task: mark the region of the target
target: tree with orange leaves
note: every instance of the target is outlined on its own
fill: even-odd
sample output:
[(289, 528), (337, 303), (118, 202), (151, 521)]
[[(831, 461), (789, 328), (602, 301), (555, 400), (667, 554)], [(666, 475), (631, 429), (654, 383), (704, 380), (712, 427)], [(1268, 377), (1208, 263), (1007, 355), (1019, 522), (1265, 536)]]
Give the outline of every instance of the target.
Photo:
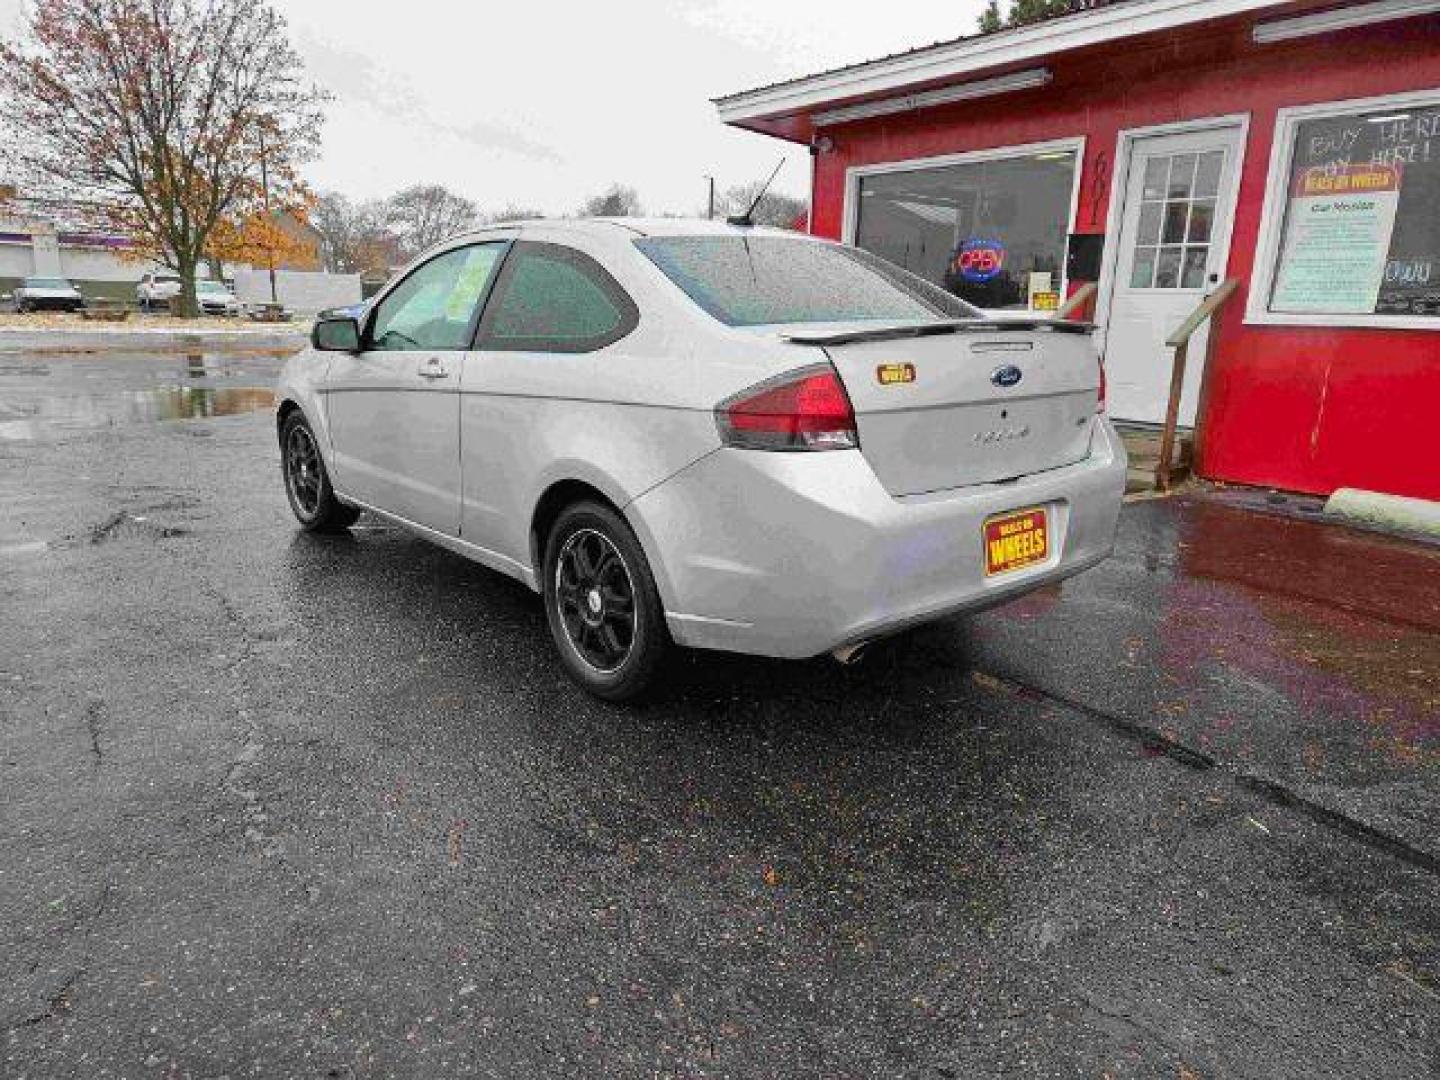
[(204, 254), (213, 263), (239, 263), (261, 268), (291, 268), (320, 267), (320, 254), (316, 240), (293, 226), (287, 228), (287, 220), (303, 226), (307, 219), (307, 208), (312, 200), (308, 198), (275, 209), (267, 214), (262, 210), (249, 213), (242, 217), (223, 217), (212, 231)]
[(225, 222), (246, 222), (270, 201), (283, 206), (300, 187), (298, 168), (317, 147), (325, 93), (307, 82), (283, 20), (264, 0), (48, 0), (30, 11), (26, 35), (17, 42), (0, 42), (0, 124), (20, 176), (34, 186), (103, 206), (108, 225), (134, 238), (137, 250), (171, 268), (182, 279), (181, 314), (195, 315), (195, 273)]

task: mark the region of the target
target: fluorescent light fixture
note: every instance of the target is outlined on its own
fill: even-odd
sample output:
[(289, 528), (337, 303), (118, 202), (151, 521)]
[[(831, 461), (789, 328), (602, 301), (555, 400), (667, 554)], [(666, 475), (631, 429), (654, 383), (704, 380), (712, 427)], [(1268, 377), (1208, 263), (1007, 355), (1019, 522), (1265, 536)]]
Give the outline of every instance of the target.
[(818, 127), (881, 116), (913, 111), (935, 106), (1045, 86), (1053, 79), (1049, 68), (1036, 68), (1001, 76), (969, 82), (949, 87), (842, 107), (813, 114), (812, 123)]
[(1258, 44), (1266, 44), (1440, 12), (1440, 3), (1433, 0), (1374, 0), (1374, 2), (1357, 4), (1297, 17), (1258, 23), (1252, 29), (1253, 40)]

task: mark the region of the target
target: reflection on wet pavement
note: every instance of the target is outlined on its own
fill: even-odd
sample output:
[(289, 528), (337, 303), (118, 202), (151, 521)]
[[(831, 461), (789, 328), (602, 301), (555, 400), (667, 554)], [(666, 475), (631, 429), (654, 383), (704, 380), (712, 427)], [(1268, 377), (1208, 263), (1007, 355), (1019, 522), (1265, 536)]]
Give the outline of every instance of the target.
[(982, 665), (1015, 682), (1144, 726), (1238, 771), (1274, 780), (1440, 856), (1440, 550), (1322, 523), (1270, 516), (1210, 501), (1202, 494), (1128, 507), (1114, 557), (1099, 569), (976, 619)]
[[(271, 387), (287, 353), (196, 353), (179, 355), (107, 355), (103, 357), (51, 357), (19, 363), (0, 363), (0, 441), (35, 441), (59, 437), (66, 433), (159, 422), (230, 416), (270, 409), (275, 401)], [(136, 389), (136, 382), (155, 384)]]
[(1284, 693), (1319, 730), (1305, 741), (1303, 760), (1308, 773), (1323, 775), (1334, 728), (1353, 723), (1350, 734), (1363, 740), (1373, 757), (1392, 760), (1397, 766), (1440, 764), (1440, 552), (1397, 541), (1356, 534), (1347, 529), (1266, 517), (1200, 502), (1187, 507), (1181, 530), (1180, 552), (1183, 580), (1233, 586), (1196, 603), (1175, 605), (1174, 624), (1177, 636), (1193, 630), (1182, 652), (1193, 657), (1196, 640), (1208, 641), (1207, 651), (1231, 672), (1242, 673)]

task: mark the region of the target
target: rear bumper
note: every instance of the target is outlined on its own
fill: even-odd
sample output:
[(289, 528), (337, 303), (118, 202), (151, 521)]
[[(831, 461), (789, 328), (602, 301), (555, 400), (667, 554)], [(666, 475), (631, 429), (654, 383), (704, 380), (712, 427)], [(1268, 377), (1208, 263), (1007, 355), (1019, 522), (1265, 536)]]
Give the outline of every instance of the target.
[[(1126, 459), (1118, 437), (1108, 422), (1097, 423), (1090, 456), (1077, 464), (1016, 480), (899, 499), (887, 494), (859, 451), (784, 454), (721, 449), (631, 503), (625, 512), (649, 552), (674, 639), (688, 646), (793, 658), (812, 656), (946, 615), (992, 606), (1089, 568), (1110, 555), (1124, 490)], [(982, 526), (993, 515), (1034, 506), (1048, 510), (1052, 546), (1045, 562), (995, 577), (986, 576)]]

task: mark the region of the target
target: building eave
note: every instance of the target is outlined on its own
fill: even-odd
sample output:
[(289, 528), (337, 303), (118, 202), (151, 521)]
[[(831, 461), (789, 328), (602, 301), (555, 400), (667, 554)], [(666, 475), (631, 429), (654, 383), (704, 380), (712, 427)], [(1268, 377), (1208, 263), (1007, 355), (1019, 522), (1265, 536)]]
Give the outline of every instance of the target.
[(1142, 35), (1239, 15), (1292, 6), (1276, 0), (1149, 0), (1131, 3), (1119, 3), (1013, 30), (966, 38), (765, 87), (712, 99), (721, 120), (726, 124), (784, 136), (784, 131), (766, 121), (806, 114), (838, 103), (880, 97), (924, 86), (937, 85), (1034, 62), (1063, 53)]

